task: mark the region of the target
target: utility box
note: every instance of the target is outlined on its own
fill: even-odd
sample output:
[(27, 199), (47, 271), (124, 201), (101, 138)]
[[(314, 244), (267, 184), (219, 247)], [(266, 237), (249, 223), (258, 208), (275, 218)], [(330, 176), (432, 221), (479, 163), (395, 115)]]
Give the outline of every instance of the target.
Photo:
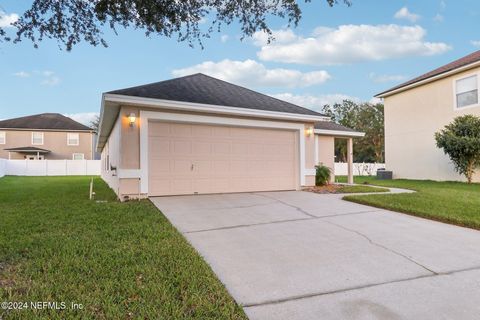
[(377, 172), (376, 178), (379, 180), (389, 180), (393, 179), (393, 171), (389, 171), (384, 169), (378, 169)]

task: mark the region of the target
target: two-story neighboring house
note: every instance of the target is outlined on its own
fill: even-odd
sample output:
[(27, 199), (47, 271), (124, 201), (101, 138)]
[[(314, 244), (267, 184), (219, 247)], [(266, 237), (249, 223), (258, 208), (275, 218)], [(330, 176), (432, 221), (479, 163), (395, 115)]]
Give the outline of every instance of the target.
[(94, 130), (86, 126), (60, 114), (54, 113), (44, 113), (42, 114), (34, 115), (10, 119), (0, 121), (0, 158), (11, 159), (21, 159), (34, 160), (53, 159), (88, 160), (93, 159), (94, 146), (93, 142)]
[[(376, 96), (384, 99), (385, 109), (385, 145), (386, 165), (387, 169), (392, 170), (395, 178), (446, 180), (464, 181), (464, 178), (455, 172), (454, 167), (449, 158), (436, 145), (434, 134), (453, 121), (456, 117), (467, 114), (480, 116), (480, 50), (388, 90)], [(480, 172), (477, 172), (473, 180), (480, 183)]]

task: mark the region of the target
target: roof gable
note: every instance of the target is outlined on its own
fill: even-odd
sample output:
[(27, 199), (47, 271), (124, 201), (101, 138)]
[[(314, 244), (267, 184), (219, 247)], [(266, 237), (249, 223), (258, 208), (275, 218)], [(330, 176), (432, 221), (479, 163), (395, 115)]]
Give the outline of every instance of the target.
[(391, 92), (430, 78), (435, 77), (454, 70), (468, 65), (480, 61), (480, 50), (466, 56), (431, 71), (424, 74), (387, 90), (376, 95), (376, 97), (380, 97), (386, 94)]
[(324, 116), (312, 110), (256, 92), (252, 90), (236, 85), (199, 73), (191, 75), (154, 83), (108, 92), (108, 94), (113, 94), (165, 100), (177, 101), (212, 105), (280, 112), (319, 116)]
[(27, 116), (0, 121), (0, 129), (12, 129), (53, 130), (61, 130), (84, 131), (92, 131), (93, 129), (86, 126), (72, 119), (57, 113), (43, 113), (39, 114)]

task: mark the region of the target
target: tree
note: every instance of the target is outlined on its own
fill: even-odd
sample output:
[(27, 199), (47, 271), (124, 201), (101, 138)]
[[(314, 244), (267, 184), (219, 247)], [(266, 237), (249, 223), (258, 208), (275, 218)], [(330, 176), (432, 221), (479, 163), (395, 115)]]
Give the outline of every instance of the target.
[(93, 119), (90, 122), (89, 126), (97, 133), (98, 133), (98, 131), (100, 123), (100, 117), (99, 115), (95, 115)]
[[(363, 138), (354, 139), (354, 157), (356, 162), (375, 162), (380, 163), (384, 162), (384, 106), (380, 103), (375, 104), (367, 103), (358, 104), (349, 100), (345, 100), (341, 103), (337, 103), (332, 106), (328, 105), (324, 106), (322, 112), (331, 117), (334, 122), (361, 132), (366, 132)], [(347, 147), (345, 139), (335, 139), (335, 153), (338, 161), (346, 162), (347, 158)]]
[[(239, 22), (242, 36), (251, 36), (257, 31), (263, 31), (267, 33), (270, 41), (273, 37), (267, 18), (271, 16), (279, 17), (287, 20), (288, 26), (297, 25), (301, 18), (302, 12), (296, 0), (184, 0), (178, 1), (152, 0), (34, 0), (32, 6), (12, 25), (18, 29), (13, 42), (18, 42), (25, 38), (32, 41), (35, 47), (45, 38), (57, 39), (68, 50), (83, 40), (95, 46), (99, 45), (108, 46), (103, 38), (101, 28), (106, 25), (116, 32), (119, 26), (125, 28), (131, 26), (135, 28), (144, 30), (147, 36), (154, 34), (168, 37), (177, 36), (178, 41), (186, 41), (192, 46), (195, 41), (202, 45), (201, 39), (208, 37), (214, 30), (221, 31), (221, 26)], [(340, 2), (351, 5), (350, 0), (325, 0), (330, 7)], [(207, 18), (212, 21), (206, 31), (202, 29), (201, 25)], [(5, 31), (0, 28), (0, 38), (7, 40), (12, 40), (5, 35)]]
[(435, 133), (436, 144), (438, 148), (442, 148), (445, 154), (449, 156), (454, 165), (456, 171), (461, 174), (466, 176), (468, 183), (472, 183), (472, 178), (476, 168), (480, 168), (480, 118), (472, 115), (466, 115), (455, 118), (453, 122), (446, 126), (444, 129), (439, 132)]

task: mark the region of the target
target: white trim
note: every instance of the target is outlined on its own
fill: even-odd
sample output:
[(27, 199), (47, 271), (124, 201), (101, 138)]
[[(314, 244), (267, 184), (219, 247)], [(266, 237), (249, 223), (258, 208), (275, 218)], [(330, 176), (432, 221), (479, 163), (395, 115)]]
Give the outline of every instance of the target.
[[(85, 156), (84, 153), (72, 153), (72, 160), (85, 160)], [(82, 159), (75, 159), (75, 155), (81, 155), (82, 157)]]
[(213, 116), (185, 114), (140, 110), (139, 119), (140, 117), (140, 150), (141, 194), (148, 194), (148, 128), (149, 120), (159, 120), (167, 122), (180, 122), (208, 124), (238, 126), (247, 127), (270, 128), (296, 130), (299, 134), (299, 162), (300, 186), (305, 185), (305, 176), (307, 171), (305, 167), (305, 124), (301, 123), (277, 122), (272, 121), (229, 118)]
[(1, 128), (0, 126), (0, 130), (9, 131), (24, 131), (39, 132), (37, 131), (44, 132), (70, 132), (89, 133), (94, 132), (94, 130), (75, 130), (55, 129), (43, 129), (23, 128)]
[(349, 137), (364, 137), (365, 135), (365, 133), (361, 132), (351, 132), (347, 131), (331, 130), (315, 129), (314, 132), (315, 134), (320, 135), (332, 136)]
[[(454, 111), (459, 111), (466, 110), (471, 108), (480, 107), (480, 72), (474, 72), (462, 76), (456, 77), (452, 80), (453, 90), (453, 107)], [(477, 104), (474, 104), (462, 107), (458, 107), (457, 104), (457, 81), (468, 78), (474, 76), (478, 77), (477, 78)]]
[[(67, 132), (67, 146), (79, 146), (80, 138), (80, 134), (77, 132)], [(74, 135), (75, 133), (77, 136), (77, 142), (72, 144), (70, 142), (71, 138), (70, 140), (70, 135)]]
[(319, 139), (317, 134), (314, 134), (314, 145), (315, 143), (314, 152), (315, 152), (314, 157), (315, 164), (313, 165), (317, 166), (319, 163)]
[(226, 106), (195, 103), (178, 101), (129, 96), (113, 94), (104, 94), (103, 98), (107, 101), (125, 104), (149, 107), (154, 108), (163, 108), (179, 110), (225, 114), (248, 116), (264, 117), (276, 119), (291, 120), (304, 121), (306, 122), (330, 120), (330, 118), (325, 116), (318, 116), (293, 113), (270, 111), (255, 109), (250, 109)]
[[(44, 134), (43, 132), (39, 132), (35, 131), (31, 133), (31, 141), (32, 145), (43, 145), (44, 143)], [(34, 134), (38, 134), (36, 133), (40, 133), (42, 138), (41, 137), (42, 141), (41, 143), (34, 143)]]
[(118, 169), (117, 172), (117, 177), (120, 178), (141, 178), (141, 170), (139, 169)]
[(452, 75), (475, 67), (480, 66), (480, 61), (475, 62), (456, 69), (441, 74), (436, 76), (425, 79), (397, 89), (384, 92), (375, 96), (375, 97), (380, 98), (384, 98), (400, 92), (408, 90), (412, 88), (420, 86), (424, 84), (432, 82)]
[(0, 131), (0, 139), (2, 139), (3, 139), (3, 143), (2, 140), (0, 140), (0, 144), (4, 145), (5, 143), (6, 145), (6, 131)]
[(314, 169), (305, 169), (305, 175), (308, 176), (315, 176), (316, 174), (316, 170)]
[(142, 170), (138, 169), (118, 169), (117, 171), (117, 175), (119, 179), (124, 179), (141, 178), (142, 174)]

